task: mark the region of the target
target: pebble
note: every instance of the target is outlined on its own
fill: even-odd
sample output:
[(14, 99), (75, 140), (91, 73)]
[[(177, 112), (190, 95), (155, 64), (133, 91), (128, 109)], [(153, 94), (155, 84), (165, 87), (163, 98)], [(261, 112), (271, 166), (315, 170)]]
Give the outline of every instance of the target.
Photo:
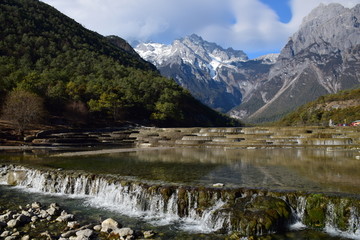
[(155, 236), (155, 232), (151, 230), (149, 231), (144, 231), (143, 234), (145, 239), (151, 238)]

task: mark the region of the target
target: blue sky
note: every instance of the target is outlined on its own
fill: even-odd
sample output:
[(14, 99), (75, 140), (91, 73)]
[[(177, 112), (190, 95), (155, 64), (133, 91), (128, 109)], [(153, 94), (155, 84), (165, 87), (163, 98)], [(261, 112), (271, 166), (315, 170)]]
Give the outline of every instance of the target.
[(286, 23), (290, 22), (292, 15), (291, 9), (290, 6), (290, 0), (261, 0), (262, 3), (265, 4), (275, 11), (279, 18), (280, 22), (285, 23)]
[(86, 27), (103, 35), (117, 35), (129, 41), (157, 42), (166, 44), (170, 44), (174, 40), (194, 33), (199, 35), (204, 39), (210, 42), (214, 42), (225, 48), (230, 47), (243, 51), (253, 58), (269, 53), (279, 53), (291, 35), (297, 31), (304, 17), (314, 8), (320, 4), (339, 3), (347, 7), (352, 7), (360, 3), (360, 0), (41, 0), (48, 3)]

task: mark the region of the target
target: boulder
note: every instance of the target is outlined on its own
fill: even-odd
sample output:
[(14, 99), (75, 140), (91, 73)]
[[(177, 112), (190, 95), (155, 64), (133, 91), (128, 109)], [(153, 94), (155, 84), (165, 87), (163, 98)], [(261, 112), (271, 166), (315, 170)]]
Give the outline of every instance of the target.
[(101, 232), (110, 232), (114, 230), (118, 229), (119, 223), (112, 219), (113, 218), (109, 218), (105, 220), (101, 223)]
[(31, 222), (31, 218), (30, 217), (23, 214), (22, 214), (16, 218), (19, 222), (20, 225), (23, 225)]
[(51, 205), (50, 203), (50, 207), (45, 211), (51, 216), (58, 216), (60, 213), (60, 208), (57, 204), (53, 203)]
[(37, 202), (35, 202), (31, 204), (31, 208), (34, 209), (40, 209), (41, 207), (41, 203)]
[(7, 222), (7, 226), (10, 228), (14, 228), (20, 225), (20, 221), (16, 219), (11, 219), (11, 220)]
[(75, 229), (79, 227), (81, 225), (76, 221), (71, 221), (67, 223), (67, 227), (70, 229)]
[(123, 237), (132, 236), (134, 232), (133, 231), (131, 228), (120, 228), (122, 229), (117, 229), (113, 230), (112, 234), (113, 233), (114, 234), (118, 234), (119, 236), (120, 237), (125, 238)]
[(96, 231), (101, 231), (102, 228), (101, 225), (96, 225), (92, 228)]
[(94, 231), (90, 229), (85, 229), (83, 230), (77, 231), (76, 234), (77, 237), (75, 238), (78, 240), (87, 240), (91, 238), (94, 234)]
[(72, 221), (74, 219), (74, 215), (72, 214), (67, 213), (66, 211), (62, 211), (60, 216), (55, 220), (59, 222), (63, 222)]
[(7, 236), (7, 238), (6, 236), (4, 240), (14, 240), (18, 237), (16, 236)]
[(2, 238), (4, 238), (10, 235), (10, 231), (5, 231), (1, 233), (0, 236)]

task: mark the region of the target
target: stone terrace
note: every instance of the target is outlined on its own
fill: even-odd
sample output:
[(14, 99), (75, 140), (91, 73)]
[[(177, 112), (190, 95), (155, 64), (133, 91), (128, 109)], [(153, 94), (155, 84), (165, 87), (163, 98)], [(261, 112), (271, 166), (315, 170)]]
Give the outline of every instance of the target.
[(271, 147), (287, 147), (328, 146), (332, 147), (336, 146), (341, 147), (360, 147), (360, 128), (352, 127), (325, 128), (321, 127), (311, 127), (307, 128), (301, 127), (251, 127), (247, 128), (147, 128), (139, 129), (139, 131), (130, 135), (138, 147), (178, 146), (191, 146), (214, 147), (246, 148)]

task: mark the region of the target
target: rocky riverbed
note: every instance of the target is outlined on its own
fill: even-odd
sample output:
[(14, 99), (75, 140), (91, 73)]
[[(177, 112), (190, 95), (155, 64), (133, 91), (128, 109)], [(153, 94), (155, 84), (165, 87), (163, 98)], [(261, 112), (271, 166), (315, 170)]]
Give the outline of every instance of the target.
[(57, 203), (52, 203), (48, 206), (44, 206), (38, 202), (34, 202), (25, 206), (20, 206), (16, 209), (9, 209), (4, 206), (0, 206), (0, 239), (8, 240), (19, 239), (23, 240), (34, 239), (49, 239), (72, 240), (103, 239), (122, 239), (126, 240), (135, 239), (149, 239), (155, 237), (155, 233), (152, 231), (136, 231), (130, 228), (124, 227), (119, 223), (111, 218), (109, 218), (101, 222), (96, 223), (80, 224), (74, 215), (61, 208)]

